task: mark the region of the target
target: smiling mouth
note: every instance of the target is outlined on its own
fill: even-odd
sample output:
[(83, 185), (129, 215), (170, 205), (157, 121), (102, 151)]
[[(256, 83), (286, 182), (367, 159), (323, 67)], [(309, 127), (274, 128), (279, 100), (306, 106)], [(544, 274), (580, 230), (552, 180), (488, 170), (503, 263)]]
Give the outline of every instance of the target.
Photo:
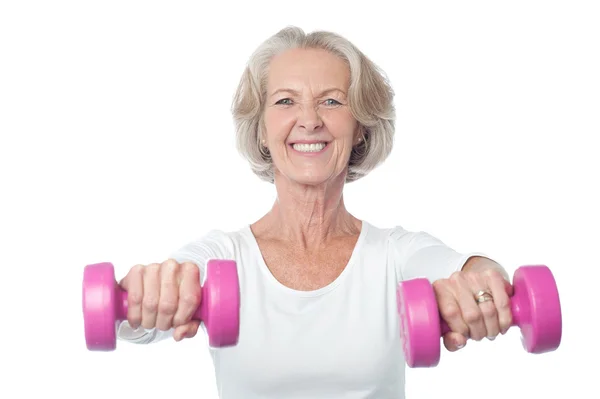
[(303, 143), (296, 143), (292, 144), (292, 148), (297, 151), (302, 152), (308, 153), (315, 152), (319, 152), (323, 150), (328, 144), (327, 142), (320, 142), (318, 143), (309, 143), (311, 144)]

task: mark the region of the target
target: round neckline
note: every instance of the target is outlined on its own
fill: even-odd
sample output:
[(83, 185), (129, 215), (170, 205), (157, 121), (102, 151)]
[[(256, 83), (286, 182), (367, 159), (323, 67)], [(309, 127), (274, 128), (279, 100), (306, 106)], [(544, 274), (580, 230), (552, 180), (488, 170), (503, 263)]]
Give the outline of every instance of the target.
[(360, 232), (349, 259), (342, 271), (335, 280), (324, 286), (315, 290), (306, 291), (294, 289), (285, 285), (278, 281), (269, 269), (265, 261), (261, 250), (257, 240), (252, 231), (250, 224), (246, 225), (244, 230), (250, 239), (253, 249), (257, 255), (259, 267), (261, 271), (270, 283), (278, 289), (288, 294), (300, 297), (316, 297), (327, 293), (336, 288), (351, 271), (356, 259), (362, 248), (369, 226), (366, 221), (361, 220), (361, 227)]

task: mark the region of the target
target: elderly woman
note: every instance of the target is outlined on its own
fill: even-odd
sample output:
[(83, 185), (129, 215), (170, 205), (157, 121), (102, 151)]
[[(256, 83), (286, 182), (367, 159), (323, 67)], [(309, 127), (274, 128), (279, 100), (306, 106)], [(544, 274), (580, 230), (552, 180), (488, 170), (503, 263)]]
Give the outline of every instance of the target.
[[(392, 90), (380, 69), (343, 36), (320, 30), (309, 34), (290, 26), (264, 41), (251, 57), (241, 79), (233, 104), (239, 150), (248, 160), (253, 172), (261, 179), (273, 183), (277, 194), (271, 210), (259, 219), (232, 232), (214, 230), (178, 250), (162, 263), (134, 266), (120, 284), (129, 294), (128, 320), (119, 327), (118, 338), (134, 343), (151, 343), (170, 337), (177, 341), (195, 336), (200, 325), (190, 319), (197, 305), (206, 263), (209, 259), (232, 259), (237, 262), (241, 299), (239, 343), (234, 347), (210, 348), (213, 359), (221, 398), (404, 398), (404, 360), (400, 335), (395, 291), (400, 280), (425, 276), (433, 283), (441, 314), (452, 330), (443, 337), (444, 346), (452, 352), (461, 348), (470, 340), (493, 339), (511, 326), (509, 277), (500, 265), (479, 253), (459, 253), (428, 233), (408, 231), (399, 226), (380, 228), (354, 216), (345, 206), (343, 194), (344, 185), (362, 178), (383, 162), (392, 150), (395, 116)], [(478, 302), (473, 296), (481, 290), (490, 292), (489, 301)]]

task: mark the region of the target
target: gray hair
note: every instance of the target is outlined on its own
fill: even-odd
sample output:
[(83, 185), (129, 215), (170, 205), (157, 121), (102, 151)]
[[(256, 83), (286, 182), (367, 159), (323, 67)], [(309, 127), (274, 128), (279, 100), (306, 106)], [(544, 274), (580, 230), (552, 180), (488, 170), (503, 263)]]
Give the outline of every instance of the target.
[(348, 166), (347, 183), (360, 179), (384, 162), (391, 152), (393, 144), (395, 112), (393, 101), (394, 93), (384, 72), (347, 39), (335, 33), (326, 31), (317, 31), (307, 34), (298, 27), (288, 26), (264, 41), (251, 56), (243, 73), (233, 99), (232, 110), (236, 135), (236, 146), (241, 155), (249, 162), (252, 170), (260, 179), (271, 183), (275, 180), (271, 155), (260, 145), (264, 128), (263, 113), (265, 102), (269, 63), (273, 57), (287, 50), (299, 48), (324, 49), (340, 57), (350, 68), (349, 105), (351, 112), (359, 123), (363, 139), (352, 151)]

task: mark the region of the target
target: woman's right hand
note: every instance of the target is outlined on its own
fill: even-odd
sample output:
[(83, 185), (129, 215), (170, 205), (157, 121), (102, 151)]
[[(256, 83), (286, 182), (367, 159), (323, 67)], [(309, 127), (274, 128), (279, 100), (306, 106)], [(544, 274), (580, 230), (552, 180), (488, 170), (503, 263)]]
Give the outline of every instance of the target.
[(127, 319), (131, 327), (135, 329), (141, 326), (146, 329), (157, 328), (164, 331), (174, 328), (173, 336), (176, 341), (195, 336), (201, 322), (191, 319), (201, 301), (201, 293), (200, 270), (196, 264), (189, 262), (179, 263), (171, 258), (161, 263), (133, 266), (120, 283), (121, 287), (128, 293), (128, 310)]

